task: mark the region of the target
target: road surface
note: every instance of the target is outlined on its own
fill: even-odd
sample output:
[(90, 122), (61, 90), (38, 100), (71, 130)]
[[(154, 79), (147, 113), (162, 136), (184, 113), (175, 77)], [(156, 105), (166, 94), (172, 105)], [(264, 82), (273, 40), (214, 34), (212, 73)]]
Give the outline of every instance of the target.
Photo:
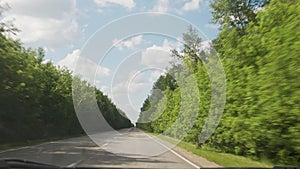
[(0, 152), (0, 158), (12, 158), (23, 159), (61, 166), (72, 167), (102, 167), (125, 168), (200, 168), (199, 162), (196, 164), (168, 147), (171, 147), (165, 142), (155, 137), (149, 135), (135, 128), (120, 130), (120, 134), (118, 137), (106, 139), (100, 146), (96, 144), (87, 136), (63, 140), (44, 143), (42, 144), (13, 149)]

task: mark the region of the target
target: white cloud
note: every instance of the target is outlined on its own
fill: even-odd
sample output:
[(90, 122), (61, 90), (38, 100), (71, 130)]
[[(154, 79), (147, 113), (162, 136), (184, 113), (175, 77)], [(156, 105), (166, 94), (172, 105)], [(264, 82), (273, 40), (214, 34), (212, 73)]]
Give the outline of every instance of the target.
[(219, 26), (217, 24), (213, 24), (209, 23), (204, 25), (206, 26), (204, 27), (211, 29), (215, 29), (215, 30), (219, 29)]
[(151, 83), (150, 85), (148, 81), (147, 83), (147, 79), (145, 79), (144, 82), (133, 80), (134, 81), (129, 81), (129, 80), (121, 82), (117, 84), (112, 87), (113, 93), (115, 95), (126, 94), (126, 95), (130, 92), (136, 93), (134, 92), (139, 92), (143, 91), (144, 88), (148, 86), (151, 86)]
[(139, 110), (152, 87), (154, 82), (158, 79), (160, 75), (164, 73), (162, 70), (158, 69), (151, 69), (145, 71), (143, 68), (142, 70), (134, 70), (125, 75), (124, 76), (128, 77), (123, 80), (118, 81), (117, 83), (112, 86), (112, 93), (109, 93), (109, 95), (112, 99), (114, 103), (115, 103), (122, 109), (126, 112), (128, 112), (128, 114), (127, 114), (131, 119), (135, 121), (138, 119), (139, 111)]
[[(164, 70), (163, 70), (159, 68), (151, 68), (147, 70), (143, 69), (142, 71), (133, 71), (129, 76), (130, 81), (128, 83), (128, 91), (134, 94), (134, 93), (138, 92), (142, 92), (147, 93), (152, 87), (154, 82), (158, 79), (160, 75), (164, 73)], [(146, 92), (145, 91), (146, 89)]]
[(74, 71), (75, 70), (76, 62), (78, 59), (80, 55), (80, 50), (79, 49), (75, 50), (71, 53), (69, 54), (63, 59), (56, 64), (59, 65), (61, 67), (65, 67), (72, 71)]
[(142, 64), (147, 66), (154, 67), (166, 67), (170, 64), (169, 63), (171, 60), (170, 52), (164, 48), (160, 46), (153, 45), (153, 46), (148, 48), (143, 52), (142, 53)]
[(128, 9), (131, 9), (135, 7), (136, 6), (136, 2), (135, 4), (134, 0), (94, 0), (95, 3), (101, 7), (105, 7), (111, 5), (119, 5)]
[(3, 21), (8, 21), (13, 20), (16, 27), (22, 31), (16, 35), (26, 44), (35, 46), (34, 44), (41, 46), (53, 47), (53, 48), (72, 43), (75, 40), (82, 36), (81, 32), (78, 28), (77, 18), (76, 13), (77, 13), (76, 0), (50, 0), (52, 1), (46, 0), (3, 0), (3, 3), (8, 3), (11, 8), (8, 12), (4, 13)]
[(153, 72), (152, 73), (148, 79), (148, 82), (152, 84), (157, 81), (158, 78), (162, 75), (166, 73), (167, 72), (163, 71), (165, 72), (159, 71), (158, 70)]
[(183, 7), (183, 10), (186, 11), (190, 11), (199, 9), (200, 5), (200, 0), (191, 0), (190, 2), (186, 2)]
[(168, 12), (169, 8), (169, 0), (158, 0), (152, 11), (155, 12), (159, 12), (164, 13)]
[(142, 92), (143, 93), (148, 93), (151, 88), (153, 84), (159, 77), (161, 75), (165, 73), (165, 71), (158, 68), (157, 69), (155, 68), (156, 69), (151, 69), (145, 70), (145, 69), (138, 71), (140, 70), (134, 70), (129, 73), (127, 77), (129, 78), (127, 78), (122, 81), (120, 81), (112, 86), (112, 90), (114, 94), (115, 95), (132, 93), (133, 94)]
[[(121, 81), (113, 86), (112, 87), (112, 93), (110, 93), (111, 96), (114, 102), (118, 104), (121, 108), (127, 112), (131, 112), (128, 114), (131, 118), (132, 119), (137, 119), (140, 106), (142, 105), (142, 103), (151, 89), (154, 81), (156, 80), (152, 74), (150, 76), (145, 76), (145, 74), (140, 72), (141, 74), (135, 78), (129, 76), (128, 80), (122, 81)], [(151, 83), (150, 78), (154, 79), (153, 80)]]
[(121, 83), (120, 83), (112, 86), (112, 89), (113, 95), (118, 94), (118, 95), (121, 94), (127, 93), (128, 87), (128, 81), (126, 81)]
[(181, 47), (181, 43), (177, 41), (176, 43), (172, 43), (166, 39), (165, 39), (162, 46), (158, 46), (154, 45), (153, 46), (148, 48), (144, 51), (142, 53), (142, 58), (141, 63), (146, 66), (162, 68), (163, 69), (167, 67), (172, 60), (173, 59), (171, 56), (171, 50), (175, 48), (176, 50), (180, 45)]
[(132, 93), (144, 91), (145, 88), (150, 87), (153, 85), (149, 83), (136, 83), (135, 82), (131, 83), (128, 87), (129, 87), (128, 89), (130, 93)]
[[(71, 53), (69, 54), (63, 59), (56, 64), (61, 67), (65, 67), (72, 71), (75, 71), (75, 65), (76, 67), (76, 75), (83, 75), (85, 80), (87, 80), (91, 83), (94, 83), (94, 79), (104, 77), (106, 77), (110, 75), (110, 69), (106, 68), (107, 67), (102, 67), (98, 65), (92, 61), (88, 59), (81, 56), (80, 55), (80, 50), (76, 49), (78, 50), (75, 50)], [(96, 75), (95, 73), (96, 70)]]
[(121, 41), (117, 39), (115, 39), (114, 38), (113, 43), (119, 50), (123, 50), (124, 48), (125, 47), (129, 49), (133, 49), (134, 47), (135, 46), (141, 44), (143, 40), (143, 36), (141, 35), (137, 35), (139, 36), (136, 36), (126, 41)]
[(151, 10), (151, 12), (159, 12), (161, 13), (174, 12), (180, 15), (182, 15), (186, 13), (186, 12), (198, 10), (200, 9), (200, 4), (203, 4), (203, 6), (209, 7), (210, 1), (211, 0), (177, 0), (173, 1), (165, 0), (157, 0), (154, 6)]
[(110, 93), (110, 88), (108, 86), (104, 85), (100, 87), (100, 89), (105, 95), (109, 95)]

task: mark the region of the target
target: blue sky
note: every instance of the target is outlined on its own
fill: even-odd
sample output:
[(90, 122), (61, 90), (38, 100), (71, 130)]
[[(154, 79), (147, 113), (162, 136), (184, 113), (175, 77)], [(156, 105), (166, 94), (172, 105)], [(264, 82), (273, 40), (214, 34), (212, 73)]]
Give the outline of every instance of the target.
[[(132, 35), (122, 39), (114, 38), (110, 40), (112, 47), (105, 57), (98, 60), (79, 59), (84, 55), (88, 53), (85, 45), (89, 45), (89, 40), (97, 35), (97, 31), (122, 17), (148, 12), (158, 12), (162, 14), (170, 14), (184, 19), (199, 28), (209, 41), (217, 36), (218, 30), (216, 25), (209, 23), (211, 17), (209, 4), (209, 0), (155, 0), (151, 1), (133, 0), (25, 0), (0, 0), (0, 4), (7, 4), (12, 8), (3, 14), (1, 20), (6, 22), (10, 21), (22, 31), (15, 37), (21, 40), (25, 46), (34, 48), (41, 47), (45, 48), (46, 54), (45, 59), (51, 61), (56, 65), (65, 66), (73, 71), (77, 60), (90, 68), (97, 71), (92, 73), (91, 83), (93, 83), (112, 99), (118, 107), (125, 111), (132, 121), (136, 121), (139, 113), (139, 108), (151, 89), (153, 83), (165, 70), (171, 58), (168, 51), (174, 48), (181, 48), (180, 37), (168, 37), (159, 35), (143, 34)], [(133, 29), (129, 27), (137, 25), (141, 22), (137, 21), (129, 25), (120, 26), (119, 30)], [(106, 35), (100, 35), (97, 40), (97, 45), (95, 45), (95, 53), (97, 48), (101, 46), (105, 38), (100, 38)], [(170, 26), (170, 32), (177, 27), (176, 26)], [(118, 30), (112, 30), (111, 34), (117, 34)]]

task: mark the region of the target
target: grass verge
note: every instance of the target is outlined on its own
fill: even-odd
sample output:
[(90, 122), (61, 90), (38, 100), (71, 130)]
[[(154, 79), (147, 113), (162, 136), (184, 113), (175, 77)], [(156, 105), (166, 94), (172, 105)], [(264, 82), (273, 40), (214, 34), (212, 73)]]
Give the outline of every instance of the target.
[[(177, 146), (182, 148), (194, 154), (202, 157), (219, 165), (226, 167), (255, 167), (268, 168), (272, 168), (273, 164), (268, 162), (262, 161), (256, 161), (252, 159), (245, 157), (231, 154), (227, 153), (223, 153), (206, 150), (200, 149), (196, 147), (197, 146), (187, 142), (181, 141)], [(178, 141), (178, 140), (168, 137), (151, 133), (149, 133), (158, 137), (163, 140), (167, 141), (174, 144), (179, 142)]]

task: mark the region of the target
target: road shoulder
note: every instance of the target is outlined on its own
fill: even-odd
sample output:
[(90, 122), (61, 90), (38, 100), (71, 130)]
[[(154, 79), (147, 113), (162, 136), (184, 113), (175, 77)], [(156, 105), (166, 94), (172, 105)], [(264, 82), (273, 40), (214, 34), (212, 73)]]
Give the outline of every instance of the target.
[(162, 144), (168, 147), (180, 155), (187, 159), (191, 162), (195, 164), (201, 168), (201, 167), (210, 168), (223, 167), (219, 165), (204, 158), (194, 154), (191, 152), (190, 152), (167, 141), (150, 134), (151, 135), (147, 134), (151, 137), (157, 141), (158, 141)]

